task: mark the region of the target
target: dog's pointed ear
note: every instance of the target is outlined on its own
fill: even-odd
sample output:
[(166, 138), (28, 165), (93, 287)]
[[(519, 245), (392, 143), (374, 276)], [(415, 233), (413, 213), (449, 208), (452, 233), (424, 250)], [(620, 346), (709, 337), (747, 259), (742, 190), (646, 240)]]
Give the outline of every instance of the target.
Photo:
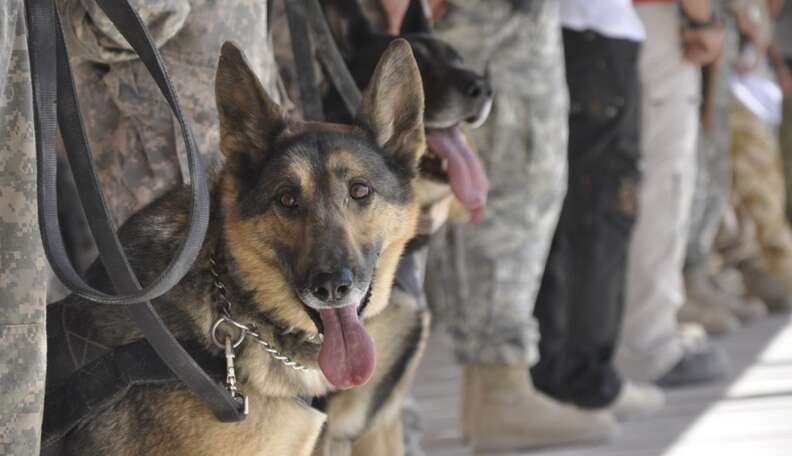
[(427, 34), (432, 32), (432, 22), (425, 4), (425, 0), (410, 0), (410, 3), (403, 19), (400, 29), (400, 35), (417, 34)]
[(252, 165), (263, 159), (280, 133), (286, 128), (286, 116), (280, 106), (272, 100), (249, 65), (242, 51), (233, 43), (225, 42), (222, 47), (215, 79), (215, 92), (220, 128), (220, 147), (229, 163), (241, 158), (245, 165)]
[(385, 150), (410, 169), (417, 170), (418, 162), (425, 149), (425, 138), (423, 122), (424, 96), (420, 74), (410, 46), (405, 39), (396, 39), (388, 47), (378, 63), (364, 95), (359, 121), (371, 130), (377, 143)]

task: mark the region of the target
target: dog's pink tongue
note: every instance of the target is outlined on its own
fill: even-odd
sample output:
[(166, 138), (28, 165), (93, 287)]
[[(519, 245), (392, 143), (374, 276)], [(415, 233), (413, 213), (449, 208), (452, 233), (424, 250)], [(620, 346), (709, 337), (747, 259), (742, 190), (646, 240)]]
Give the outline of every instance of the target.
[(479, 223), (483, 218), (489, 187), (489, 183), (482, 165), (477, 156), (473, 153), (465, 139), (461, 127), (457, 126), (445, 129), (428, 129), (426, 137), (428, 148), (434, 153), (447, 161), (449, 181), (452, 191), (457, 198), (471, 214), (473, 223)]
[(342, 390), (365, 384), (370, 378), (375, 368), (375, 358), (373, 341), (362, 325), (358, 317), (356, 305), (333, 309), (321, 309), (320, 314), (324, 329), (324, 338), (319, 357), (319, 365), (327, 380), (338, 389)]

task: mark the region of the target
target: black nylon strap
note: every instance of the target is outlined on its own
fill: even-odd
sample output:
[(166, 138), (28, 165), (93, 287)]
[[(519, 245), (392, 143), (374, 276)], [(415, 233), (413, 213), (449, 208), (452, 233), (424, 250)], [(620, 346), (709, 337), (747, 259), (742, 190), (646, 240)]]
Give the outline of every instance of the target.
[[(336, 45), (318, 0), (304, 0), (303, 5), (316, 48), (316, 53), (319, 60), (342, 99), (349, 113), (354, 119), (362, 102), (361, 93), (343, 59)], [(301, 64), (298, 61), (298, 68), (305, 67), (306, 63)], [(292, 0), (285, 0), (288, 5)]]
[[(200, 251), (208, 224), (209, 210), (208, 187), (201, 159), (158, 52), (139, 17), (125, 0), (97, 0), (99, 5), (136, 51), (151, 73), (180, 123), (187, 148), (191, 180), (192, 204), (187, 235), (167, 269), (154, 283), (142, 290), (122, 248), (97, 182), (77, 102), (61, 28), (53, 0), (27, 0), (26, 13), (32, 80), (37, 157), (39, 220), (45, 252), (56, 275), (75, 293), (87, 299), (107, 304), (127, 304), (129, 313), (159, 355), (174, 373), (205, 401), (220, 421), (238, 421), (245, 418), (240, 405), (194, 361), (176, 340), (147, 301), (162, 295), (175, 285), (188, 271)], [(119, 295), (110, 295), (92, 288), (77, 274), (66, 253), (57, 216), (55, 132), (57, 127), (55, 120), (56, 111), (80, 197), (103, 263)]]
[[(165, 71), (159, 54), (142, 22), (126, 1), (110, 0), (97, 0), (98, 4), (131, 44), (152, 75), (180, 124), (187, 150), (191, 180), (192, 202), (187, 233), (172, 261), (158, 279), (142, 290), (136, 280), (121, 279), (119, 271), (128, 270), (122, 275), (129, 276), (131, 271), (124, 255), (109, 213), (97, 183), (77, 104), (56, 12), (52, 0), (28, 0), (31, 64), (34, 77), (34, 104), (36, 108), (39, 158), (39, 209), (41, 230), (47, 255), (58, 278), (74, 293), (92, 301), (110, 304), (128, 304), (147, 301), (159, 297), (177, 284), (188, 271), (199, 253), (208, 224), (209, 210), (208, 185), (206, 181), (204, 167), (190, 130)], [(56, 128), (54, 117), (56, 94), (60, 98), (56, 106), (67, 150), (84, 154), (86, 167), (75, 167), (89, 179), (76, 179), (92, 233), (97, 244), (101, 259), (111, 275), (119, 295), (111, 295), (95, 289), (86, 283), (75, 270), (66, 253), (57, 216), (54, 140)], [(51, 85), (57, 80), (57, 89)]]
[(285, 0), (285, 8), (287, 15), (292, 51), (297, 68), (297, 80), (304, 120), (321, 121), (324, 117), (322, 102), (315, 70), (313, 56), (314, 46), (312, 38), (305, 16), (305, 7), (303, 1), (293, 1)]

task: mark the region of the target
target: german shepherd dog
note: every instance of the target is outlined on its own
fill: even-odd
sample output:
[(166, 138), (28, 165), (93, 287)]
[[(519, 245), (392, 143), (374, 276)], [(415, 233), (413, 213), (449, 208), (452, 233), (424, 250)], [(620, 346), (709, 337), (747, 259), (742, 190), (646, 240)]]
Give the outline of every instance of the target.
[[(299, 400), (363, 385), (374, 375), (384, 336), (371, 334), (388, 326), (386, 309), (396, 268), (405, 245), (413, 237), (419, 210), (414, 187), (426, 141), (423, 122), (424, 100), (420, 75), (409, 45), (401, 39), (387, 45), (368, 85), (357, 121), (350, 125), (301, 122), (288, 118), (266, 93), (239, 49), (229, 43), (223, 45), (216, 75), (216, 96), (225, 166), (212, 187), (212, 217), (201, 256), (178, 286), (153, 303), (174, 335), (182, 342), (195, 344), (224, 363), (222, 352), (209, 337), (213, 323), (223, 314), (213, 280), (212, 261), (231, 303), (231, 316), (239, 322), (255, 325), (259, 334), (283, 354), (309, 368), (298, 372), (278, 361), (254, 343), (241, 343), (236, 354), (236, 371), (239, 389), (250, 397), (250, 412), (246, 421), (230, 424), (219, 423), (206, 406), (182, 384), (154, 385), (134, 388), (119, 401), (65, 436), (66, 455), (308, 455), (313, 452), (326, 416)], [(151, 281), (156, 271), (162, 270), (184, 233), (190, 197), (185, 189), (176, 189), (134, 215), (119, 232), (131, 262), (144, 284)], [(97, 346), (117, 347), (142, 337), (119, 307), (96, 305), (73, 295), (51, 307), (50, 319), (62, 317), (67, 331), (80, 334)], [(105, 285), (108, 279), (95, 264), (90, 275)], [(64, 346), (63, 341), (52, 341), (52, 356)]]
[[(488, 183), (482, 167), (463, 133), (463, 125), (477, 127), (486, 120), (492, 103), (492, 88), (488, 77), (477, 74), (465, 67), (458, 53), (451, 46), (434, 37), (421, 0), (411, 1), (398, 36), (374, 32), (356, 0), (326, 0), (324, 5), (353, 76), (361, 89), (370, 85), (376, 62), (391, 43), (400, 38), (407, 40), (412, 47), (422, 78), (425, 96), (424, 119), (428, 148), (421, 162), (421, 172), (416, 185), (417, 197), (422, 208), (421, 233), (430, 233), (446, 220), (455, 207), (457, 221), (468, 219), (480, 220), (483, 215)], [(412, 240), (400, 267), (388, 306), (380, 318), (372, 320), (371, 333), (375, 340), (378, 363), (372, 380), (359, 388), (331, 393), (326, 400), (327, 425), (314, 455), (321, 456), (369, 456), (399, 456), (404, 454), (401, 420), (401, 409), (419, 363), (429, 331), (429, 313), (422, 305), (421, 287), (402, 286), (403, 273), (410, 274), (409, 262), (422, 263), (426, 258), (411, 249), (421, 245), (421, 236)], [(331, 116), (343, 115), (333, 110), (342, 104), (332, 94), (324, 104)]]
[[(425, 95), (425, 123), (428, 149), (421, 162), (422, 180), (445, 184), (443, 191), (447, 193), (449, 184), (456, 198), (468, 212), (473, 221), (480, 221), (483, 215), (488, 187), (487, 178), (465, 135), (463, 126), (477, 128), (488, 118), (493, 99), (493, 88), (488, 75), (480, 75), (466, 66), (461, 56), (452, 46), (433, 35), (432, 26), (422, 0), (411, 0), (402, 23), (399, 35), (375, 32), (361, 8), (358, 0), (324, 0), (323, 4), (352, 75), (359, 87), (365, 88), (371, 80), (377, 61), (391, 42), (400, 37), (410, 44), (420, 71)], [(325, 105), (329, 119), (345, 121), (344, 113), (338, 109), (342, 106), (336, 93), (332, 93)], [(424, 191), (423, 198), (429, 197)]]

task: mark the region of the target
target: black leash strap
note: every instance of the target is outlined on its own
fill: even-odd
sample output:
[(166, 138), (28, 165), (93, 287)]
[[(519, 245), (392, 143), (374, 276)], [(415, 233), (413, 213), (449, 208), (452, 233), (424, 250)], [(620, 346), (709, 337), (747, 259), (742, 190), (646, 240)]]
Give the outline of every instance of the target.
[[(192, 203), (187, 233), (174, 258), (159, 278), (146, 288), (142, 288), (127, 260), (99, 187), (79, 110), (60, 23), (53, 0), (26, 0), (26, 13), (33, 91), (37, 157), (39, 222), (46, 255), (55, 273), (64, 284), (78, 295), (98, 303), (127, 305), (130, 314), (154, 349), (170, 369), (200, 397), (204, 400), (220, 421), (231, 422), (245, 419), (241, 405), (205, 372), (174, 338), (148, 301), (160, 296), (172, 288), (188, 271), (199, 253), (207, 228), (209, 216), (209, 194), (203, 164), (186, 120), (165, 70), (162, 60), (143, 23), (126, 0), (96, 0), (100, 7), (132, 46), (152, 75), (180, 124), (187, 149), (191, 181)], [(56, 114), (84, 209), (102, 261), (119, 295), (111, 295), (92, 288), (76, 272), (66, 253), (57, 215), (55, 134), (57, 129)]]
[(345, 105), (354, 118), (362, 102), (361, 94), (335, 43), (318, 0), (305, 0), (306, 15), (317, 45), (317, 57), (325, 68), (326, 72), (343, 99)]
[[(362, 101), (362, 96), (336, 45), (318, 0), (284, 0), (288, 17), (293, 50), (298, 74), (298, 84), (306, 120), (324, 120), (320, 95), (315, 87), (316, 79), (313, 69), (314, 62), (312, 53), (311, 44), (315, 45), (316, 57), (323, 66), (332, 83), (341, 96), (345, 106), (352, 117), (356, 115)], [(307, 35), (308, 39), (301, 43), (299, 38)]]
[(314, 45), (312, 37), (305, 18), (305, 5), (303, 1), (293, 1), (285, 0), (285, 10), (287, 15), (292, 51), (297, 68), (297, 80), (304, 120), (321, 121), (324, 117), (323, 107), (313, 60)]

